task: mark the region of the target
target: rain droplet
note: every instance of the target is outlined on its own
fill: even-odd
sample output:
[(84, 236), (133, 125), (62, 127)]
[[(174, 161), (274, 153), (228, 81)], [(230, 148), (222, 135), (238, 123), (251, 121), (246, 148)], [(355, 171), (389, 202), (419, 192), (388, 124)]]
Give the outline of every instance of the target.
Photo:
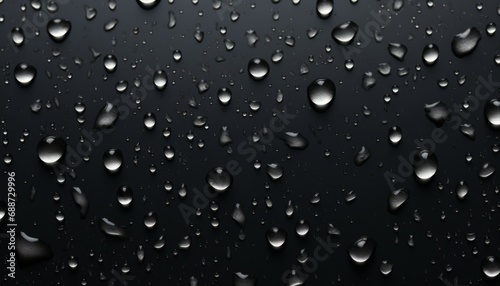
[(112, 237), (125, 238), (126, 234), (126, 232), (125, 228), (118, 226), (114, 223), (105, 218), (101, 218), (99, 221), (99, 229), (107, 235)]
[(137, 2), (141, 8), (146, 9), (151, 9), (158, 5), (158, 3), (161, 1), (159, 0), (137, 0)]
[(286, 132), (281, 138), (284, 142), (290, 149), (294, 149), (301, 150), (306, 149), (309, 143), (307, 139), (302, 135), (298, 133), (292, 132)]
[(118, 149), (109, 149), (104, 153), (103, 158), (103, 162), (105, 169), (109, 172), (113, 174), (119, 172), (123, 164), (123, 156), (122, 152)]
[(244, 226), (246, 219), (245, 215), (239, 203), (236, 203), (235, 207), (232, 214), (232, 218), (242, 227)]
[(104, 65), (105, 68), (107, 72), (111, 73), (115, 71), (117, 66), (117, 58), (113, 55), (110, 54), (110, 55), (105, 56), (103, 61)]
[(400, 11), (404, 5), (404, 0), (395, 0), (393, 3), (392, 7), (394, 11)]
[(149, 230), (153, 229), (156, 225), (158, 220), (158, 216), (156, 212), (152, 211), (149, 211), (144, 217), (143, 222), (145, 227)]
[(358, 25), (355, 22), (349, 21), (336, 26), (332, 31), (331, 34), (332, 37), (338, 44), (343, 45), (348, 45), (352, 43), (359, 29)]
[(481, 264), (481, 269), (484, 274), (485, 275), (490, 279), (494, 279), (498, 277), (500, 273), (500, 263), (496, 257), (492, 256), (488, 256), (483, 259), (483, 260)]
[(431, 104), (426, 104), (424, 109), (427, 117), (438, 127), (442, 126), (446, 120), (448, 120), (450, 116), (450, 112), (445, 104), (439, 101), (436, 102)]
[(240, 273), (242, 272), (235, 272), (233, 276), (233, 286), (256, 286), (257, 280), (257, 278), (251, 275)]
[(96, 117), (96, 119), (94, 125), (94, 129), (100, 130), (103, 129), (108, 129), (113, 128), (115, 124), (119, 117), (119, 112), (117, 108), (111, 103), (107, 102), (105, 106), (100, 110)]
[(23, 29), (18, 27), (14, 27), (11, 32), (11, 36), (12, 40), (17, 47), (18, 45), (18, 47), (23, 45), (25, 38), (24, 30)]
[(427, 45), (426, 45), (423, 51), (423, 52), (422, 56), (425, 64), (431, 66), (429, 65), (434, 65), (437, 60), (438, 60), (439, 54), (439, 49), (437, 45), (432, 43)]
[(49, 136), (44, 138), (38, 143), (37, 150), (38, 156), (40, 160), (44, 163), (49, 165), (53, 164), (62, 159), (66, 150), (67, 145), (65, 140), (60, 137)]
[(64, 19), (58, 18), (54, 18), (47, 23), (47, 31), (51, 39), (56, 42), (61, 42), (65, 40), (69, 34), (72, 26), (70, 21)]
[(468, 185), (465, 181), (461, 180), (457, 185), (455, 189), (457, 198), (460, 200), (464, 200), (466, 196), (468, 193)]
[(167, 74), (164, 70), (158, 70), (154, 73), (153, 78), (153, 80), (155, 87), (158, 91), (160, 91), (164, 90), (168, 83), (168, 79)]
[(217, 94), (219, 102), (224, 106), (229, 104), (231, 100), (232, 96), (232, 93), (230, 89), (225, 87), (223, 87), (218, 90), (218, 94)]
[(348, 249), (348, 253), (353, 262), (359, 265), (365, 264), (371, 257), (376, 247), (376, 242), (372, 239), (368, 237), (364, 236), (354, 242)]
[(131, 188), (127, 186), (123, 185), (124, 186), (120, 186), (117, 191), (117, 200), (121, 207), (127, 208), (130, 207), (133, 201), (133, 193)]
[(391, 192), (388, 196), (388, 208), (391, 213), (396, 213), (403, 205), (407, 200), (409, 197), (409, 190), (408, 190), (404, 188), (400, 188)]
[(49, 244), (36, 238), (29, 236), (22, 231), (16, 234), (16, 246), (15, 250), (18, 261), (21, 268), (40, 262), (45, 261), (52, 259), (53, 255), (53, 251)]
[(476, 139), (475, 138), (475, 131), (474, 127), (470, 124), (462, 124), (459, 129), (461, 132), (463, 134), (472, 140)]
[[(393, 264), (389, 262), (386, 260), (382, 260), (379, 266), (379, 271), (380, 271), (382, 275), (387, 276), (392, 272), (393, 268)], [(402, 0), (401, 1), (402, 3)]]
[(332, 13), (334, 8), (334, 4), (333, 0), (317, 0), (316, 6), (316, 10), (319, 17), (323, 19), (325, 19), (329, 18)]
[(275, 163), (270, 163), (272, 164), (268, 164), (267, 167), (266, 171), (269, 177), (274, 181), (278, 180), (279, 179), (283, 176), (284, 172), (284, 170), (282, 166)]
[(454, 37), (451, 44), (453, 53), (460, 58), (464, 57), (470, 54), (474, 51), (478, 44), (481, 39), (481, 33), (477, 28), (473, 27), (469, 28), (463, 32), (456, 35)]
[(363, 74), (362, 81), (362, 87), (366, 90), (370, 90), (376, 83), (376, 79), (372, 72), (366, 72)]
[(333, 100), (336, 94), (336, 87), (332, 80), (326, 79), (317, 79), (309, 85), (307, 89), (308, 97), (310, 103), (313, 109), (317, 111), (322, 112), (328, 109), (332, 103)]
[(232, 175), (225, 169), (221, 167), (216, 167), (208, 172), (206, 176), (206, 181), (212, 189), (216, 191), (218, 193), (222, 193), (228, 190), (228, 189), (231, 185), (232, 181)]
[(295, 227), (296, 233), (301, 237), (305, 237), (308, 233), (310, 229), (310, 225), (308, 221), (302, 219), (298, 221)]
[(262, 80), (268, 76), (269, 72), (269, 64), (264, 60), (260, 58), (253, 58), (248, 64), (248, 71), (252, 79), (258, 81)]
[(418, 179), (422, 181), (422, 182), (426, 182), (430, 180), (436, 174), (438, 166), (438, 161), (437, 157), (434, 153), (427, 150), (422, 150), (415, 155), (413, 163), (413, 167), (414, 173)]
[(489, 101), (489, 102), (485, 104), (484, 111), (485, 116), (489, 124), (495, 129), (500, 128), (500, 100), (496, 99), (493, 99)]
[(149, 112), (144, 115), (143, 122), (144, 125), (147, 130), (152, 130), (155, 128), (156, 124), (156, 115), (153, 113)]
[(78, 187), (74, 187), (71, 189), (71, 193), (73, 198), (74, 203), (78, 206), (81, 218), (83, 219), (87, 216), (89, 207), (89, 200), (86, 194), (82, 192), (80, 188)]
[(26, 63), (20, 63), (15, 67), (14, 71), (14, 75), (17, 83), (22, 86), (27, 86), (31, 85), (34, 81), (36, 77), (37, 73), (37, 69), (33, 66)]
[(283, 230), (276, 227), (272, 227), (267, 231), (266, 235), (268, 242), (271, 246), (271, 247), (275, 249), (279, 249), (282, 248), (286, 241), (287, 235), (286, 231)]
[(398, 43), (389, 43), (388, 48), (389, 53), (395, 58), (400, 61), (403, 61), (405, 56), (407, 52), (407, 48), (405, 45)]
[(402, 138), (402, 129), (398, 126), (392, 126), (389, 130), (388, 136), (389, 140), (392, 145), (397, 145), (401, 142)]
[(497, 169), (493, 165), (489, 163), (485, 163), (479, 170), (478, 173), (479, 177), (484, 179), (490, 177), (496, 170)]

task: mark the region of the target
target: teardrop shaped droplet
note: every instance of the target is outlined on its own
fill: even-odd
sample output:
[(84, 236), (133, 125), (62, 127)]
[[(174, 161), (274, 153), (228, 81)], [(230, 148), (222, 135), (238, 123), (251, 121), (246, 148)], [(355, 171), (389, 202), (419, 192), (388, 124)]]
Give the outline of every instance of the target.
[(264, 60), (260, 58), (253, 58), (248, 64), (248, 70), (250, 77), (254, 80), (258, 81), (262, 80), (268, 76), (269, 72), (269, 64)]
[(328, 109), (331, 105), (336, 94), (336, 87), (333, 81), (326, 79), (317, 79), (308, 86), (307, 90), (308, 98), (312, 108), (319, 112), (322, 112)]
[(360, 166), (370, 158), (371, 154), (370, 150), (367, 147), (363, 146), (362, 146), (359, 152), (355, 155), (354, 159), (354, 163), (358, 166)]
[(62, 159), (66, 151), (67, 144), (65, 140), (61, 137), (47, 136), (41, 140), (38, 144), (37, 149), (38, 157), (44, 164), (51, 165), (57, 162)]
[(119, 112), (116, 106), (115, 106), (111, 103), (107, 102), (105, 106), (100, 110), (96, 117), (96, 119), (94, 125), (94, 129), (100, 130), (103, 129), (108, 129), (113, 128), (115, 124), (119, 117)]
[(21, 46), (24, 44), (25, 36), (24, 31), (22, 28), (18, 27), (14, 27), (11, 32), (11, 36), (12, 40), (17, 47)]
[(156, 212), (152, 211), (149, 211), (144, 217), (143, 222), (145, 227), (149, 230), (151, 230), (155, 228), (158, 220), (158, 216)]
[(20, 63), (15, 67), (14, 72), (14, 76), (17, 83), (21, 86), (27, 86), (31, 85), (34, 81), (36, 77), (37, 73), (37, 69), (33, 66), (26, 63)]
[(217, 94), (219, 102), (222, 104), (220, 105), (228, 105), (230, 102), (232, 97), (232, 93), (230, 89), (225, 87), (223, 87), (218, 90), (218, 94)]
[(80, 214), (80, 216), (82, 219), (86, 217), (88, 213), (90, 203), (88, 198), (86, 194), (82, 192), (82, 190), (78, 187), (73, 187), (71, 190), (71, 194), (73, 198), (74, 203), (78, 206)]
[(111, 73), (115, 71), (117, 66), (117, 60), (116, 56), (110, 54), (110, 55), (105, 56), (103, 62), (105, 68), (107, 72)]
[(339, 44), (344, 46), (347, 45), (351, 44), (354, 40), (356, 36), (359, 29), (358, 25), (354, 22), (352, 21), (348, 21), (337, 26), (332, 30), (331, 35), (334, 40)]
[(349, 256), (353, 262), (359, 265), (366, 264), (371, 257), (376, 247), (376, 242), (372, 239), (366, 236), (363, 236), (357, 240), (348, 248), (348, 252)]
[(231, 185), (232, 181), (232, 175), (225, 169), (221, 167), (216, 167), (208, 172), (206, 177), (206, 181), (212, 189), (216, 191), (218, 193), (222, 193), (228, 190), (228, 189)]
[(55, 42), (61, 42), (65, 40), (69, 34), (72, 26), (70, 21), (68, 20), (63, 19), (59, 18), (55, 18), (50, 20), (47, 24), (47, 31), (51, 39)]
[(477, 28), (473, 27), (467, 29), (463, 32), (456, 35), (454, 37), (451, 44), (453, 53), (460, 58), (464, 57), (470, 54), (474, 51), (482, 37), (480, 32)]
[(284, 170), (282, 166), (278, 164), (274, 163), (271, 163), (267, 165), (266, 171), (269, 177), (274, 181), (278, 180), (279, 179), (283, 176), (284, 172)]
[(404, 188), (400, 188), (391, 192), (388, 196), (388, 208), (391, 213), (396, 213), (403, 205), (407, 200), (409, 197), (409, 190), (408, 190)]
[(438, 166), (438, 161), (437, 156), (433, 152), (426, 150), (422, 150), (415, 155), (413, 163), (413, 167), (414, 173), (418, 179), (422, 182), (426, 182), (432, 179), (432, 177), (436, 174)]

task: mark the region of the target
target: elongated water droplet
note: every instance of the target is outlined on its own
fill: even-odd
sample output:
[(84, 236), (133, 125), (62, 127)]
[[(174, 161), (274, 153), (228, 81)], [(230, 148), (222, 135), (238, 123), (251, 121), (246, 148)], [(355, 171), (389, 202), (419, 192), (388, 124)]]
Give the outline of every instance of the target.
[(25, 36), (24, 31), (23, 29), (18, 27), (14, 27), (11, 32), (11, 36), (12, 40), (17, 47), (21, 46), (24, 44)]
[(248, 64), (248, 70), (250, 77), (254, 80), (258, 81), (262, 80), (268, 76), (269, 72), (269, 64), (264, 60), (260, 58), (253, 58)]
[(116, 106), (115, 106), (111, 103), (107, 102), (105, 106), (100, 110), (96, 117), (96, 119), (94, 125), (94, 129), (100, 130), (103, 129), (108, 129), (113, 128), (115, 124), (119, 117), (119, 112)]
[(481, 33), (477, 28), (473, 27), (469, 28), (463, 32), (456, 35), (454, 37), (451, 44), (453, 53), (460, 58), (464, 57), (470, 54), (474, 51), (478, 44), (481, 39)]
[(59, 18), (55, 18), (50, 20), (47, 24), (47, 31), (51, 39), (55, 42), (61, 42), (65, 40), (69, 34), (72, 26), (70, 21), (63, 19)]
[(225, 169), (221, 167), (216, 167), (208, 172), (206, 176), (206, 181), (212, 189), (216, 191), (218, 193), (222, 193), (228, 190), (231, 185), (232, 181), (232, 175)]
[(50, 165), (55, 163), (62, 159), (66, 151), (67, 144), (65, 140), (61, 137), (47, 136), (41, 140), (38, 144), (37, 149), (38, 156), (41, 161), (46, 164)]
[(479, 170), (478, 173), (479, 177), (484, 179), (489, 177), (492, 175), (493, 175), (496, 170), (495, 166), (489, 163), (485, 163)]
[(468, 193), (468, 185), (465, 181), (461, 180), (457, 185), (455, 189), (457, 198), (460, 200), (464, 200), (466, 196)]
[(438, 161), (437, 156), (433, 152), (426, 150), (422, 150), (415, 155), (413, 163), (413, 167), (414, 173), (419, 180), (423, 182), (427, 182), (436, 174), (438, 166)]
[(16, 234), (16, 241), (15, 248), (17, 259), (21, 268), (40, 262), (49, 260), (53, 258), (53, 252), (51, 246), (45, 242), (33, 237), (29, 236), (25, 233), (21, 231)]
[(86, 194), (82, 192), (82, 190), (78, 187), (74, 187), (71, 189), (71, 193), (73, 198), (74, 203), (78, 206), (80, 214), (80, 215), (82, 219), (86, 217), (88, 213), (90, 203), (88, 198)]
[(36, 77), (37, 73), (37, 69), (33, 66), (26, 63), (20, 63), (15, 67), (14, 72), (14, 76), (16, 80), (17, 83), (21, 86), (27, 86), (31, 85), (34, 81)]
[(391, 213), (396, 213), (403, 205), (406, 202), (409, 197), (409, 190), (405, 189), (406, 188), (402, 188), (392, 191), (388, 196), (388, 208)]
[(350, 21), (348, 21), (337, 26), (332, 30), (331, 35), (334, 40), (339, 44), (344, 46), (347, 45), (351, 44), (356, 36), (359, 29), (358, 25), (354, 22)]
[(354, 242), (348, 249), (348, 253), (352, 261), (358, 265), (362, 265), (366, 263), (371, 257), (376, 247), (376, 242), (372, 239), (368, 237), (364, 236)]
[(276, 227), (272, 227), (267, 231), (266, 235), (268, 242), (271, 246), (271, 247), (275, 249), (279, 249), (282, 248), (286, 241), (287, 235), (286, 231), (283, 230)]
[(336, 87), (332, 80), (326, 79), (317, 79), (310, 84), (307, 89), (308, 98), (311, 105), (313, 109), (317, 111), (322, 112), (328, 109), (332, 103), (334, 98), (336, 94)]
[(126, 232), (125, 228), (118, 226), (114, 223), (105, 218), (101, 218), (99, 221), (99, 227), (102, 232), (111, 237), (125, 238), (126, 236)]
[(393, 2), (392, 9), (395, 11), (400, 11), (404, 5), (404, 0), (396, 0)]
[(232, 214), (232, 218), (242, 227), (244, 226), (246, 219), (246, 217), (239, 203), (238, 202), (235, 206), (235, 207)]
[(366, 90), (370, 90), (376, 83), (376, 79), (372, 72), (366, 72), (363, 74), (362, 81), (362, 87)]
[(291, 149), (301, 150), (306, 149), (309, 143), (309, 142), (304, 136), (299, 133), (291, 132), (286, 132), (281, 138), (287, 146)]

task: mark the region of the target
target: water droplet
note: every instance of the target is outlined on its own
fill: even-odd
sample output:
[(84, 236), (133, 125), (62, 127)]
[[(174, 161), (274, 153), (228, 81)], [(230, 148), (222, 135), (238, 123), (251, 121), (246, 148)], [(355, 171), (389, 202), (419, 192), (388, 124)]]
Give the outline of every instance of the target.
[(407, 52), (407, 48), (405, 45), (398, 43), (389, 43), (388, 48), (389, 53), (395, 58), (400, 61), (403, 61), (405, 56)]
[(118, 23), (118, 19), (114, 18), (109, 20), (104, 24), (104, 31), (107, 32), (108, 32), (114, 29)]
[(283, 230), (276, 227), (272, 227), (267, 231), (266, 235), (268, 242), (271, 246), (271, 247), (275, 249), (279, 249), (282, 248), (286, 241), (287, 235), (286, 231)]
[(160, 1), (161, 0), (137, 0), (137, 2), (141, 8), (146, 9), (151, 9), (158, 5)]
[(107, 235), (112, 237), (125, 238), (126, 234), (126, 232), (125, 228), (118, 226), (114, 223), (105, 218), (101, 218), (99, 221), (99, 229)]
[(463, 32), (456, 35), (454, 37), (451, 44), (453, 53), (460, 58), (464, 57), (470, 54), (474, 51), (478, 44), (481, 39), (481, 33), (477, 28), (473, 27), (469, 28)]
[(144, 115), (143, 122), (144, 125), (147, 130), (152, 130), (155, 128), (156, 124), (156, 115), (153, 113), (149, 112)]
[(395, 11), (400, 11), (404, 5), (404, 0), (396, 0), (393, 2), (392, 9)]
[(500, 263), (498, 259), (496, 257), (492, 256), (488, 256), (483, 259), (483, 260), (481, 264), (481, 269), (484, 274), (485, 275), (490, 279), (494, 279), (498, 277), (500, 273)]
[(49, 136), (44, 138), (38, 143), (37, 150), (38, 156), (41, 161), (46, 164), (50, 165), (55, 163), (62, 159), (66, 150), (67, 145), (65, 140), (60, 137)]
[(307, 139), (302, 135), (298, 133), (292, 132), (286, 132), (281, 138), (284, 142), (290, 149), (294, 149), (301, 150), (306, 149), (309, 143)]
[(442, 126), (446, 120), (448, 120), (450, 116), (450, 112), (445, 104), (439, 101), (436, 102), (431, 104), (426, 104), (424, 109), (427, 117), (438, 127)]
[(82, 190), (78, 187), (74, 187), (71, 189), (71, 193), (73, 198), (74, 203), (78, 206), (81, 218), (83, 219), (87, 216), (90, 203), (88, 198), (86, 194), (82, 192)]
[(158, 220), (158, 216), (156, 212), (152, 211), (149, 211), (144, 217), (143, 222), (145, 227), (150, 230), (154, 228), (155, 228), (156, 225)]
[(465, 181), (461, 180), (457, 185), (455, 189), (457, 198), (460, 200), (464, 200), (466, 196), (468, 193), (468, 185)]
[(113, 128), (115, 124), (119, 117), (119, 112), (116, 106), (115, 106), (111, 103), (107, 102), (105, 106), (100, 110), (96, 117), (96, 119), (94, 125), (94, 129), (100, 130), (103, 129), (108, 129)]
[(343, 45), (348, 45), (352, 43), (359, 29), (358, 25), (355, 22), (349, 21), (336, 26), (332, 31), (331, 34), (332, 37), (338, 44)]
[(439, 54), (439, 49), (437, 45), (432, 43), (427, 45), (426, 45), (423, 51), (422, 58), (423, 56), (424, 63), (430, 66), (430, 65), (434, 65), (437, 60), (438, 60)]
[(105, 169), (109, 172), (113, 174), (119, 172), (123, 164), (123, 156), (122, 152), (118, 149), (109, 149), (104, 153), (103, 158), (103, 162)]
[(17, 47), (21, 46), (24, 44), (25, 36), (24, 31), (23, 29), (18, 27), (14, 27), (11, 32), (11, 36), (12, 40)]
[(396, 213), (403, 205), (407, 200), (409, 197), (409, 190), (408, 190), (404, 188), (400, 188), (391, 192), (388, 196), (388, 208), (391, 213)]
[(370, 90), (376, 83), (376, 79), (372, 72), (366, 72), (363, 74), (362, 81), (362, 87), (366, 90)]
[(167, 74), (164, 70), (157, 70), (154, 74), (153, 76), (153, 80), (155, 87), (158, 91), (164, 90), (168, 83), (168, 79)]
[(308, 221), (302, 219), (298, 221), (295, 227), (296, 233), (301, 237), (305, 237), (308, 233), (310, 229), (310, 225)]
[(398, 126), (392, 126), (389, 130), (389, 135), (388, 133), (389, 140), (392, 145), (397, 145), (401, 142), (402, 138), (402, 129)]
[(500, 128), (500, 100), (496, 99), (492, 99), (487, 103), (485, 104), (484, 111), (485, 116), (489, 124), (495, 129)]
[(329, 18), (332, 13), (334, 8), (334, 4), (333, 0), (317, 0), (316, 6), (316, 10), (319, 17), (323, 19), (325, 19)]
[(463, 134), (472, 140), (476, 139), (475, 138), (475, 131), (474, 127), (470, 124), (462, 124), (459, 129), (461, 132)]
[(275, 163), (270, 163), (272, 164), (268, 164), (267, 167), (266, 171), (269, 177), (274, 181), (278, 180), (279, 179), (283, 176), (284, 172), (284, 170), (282, 166)]
[(232, 214), (232, 218), (242, 227), (244, 226), (246, 219), (246, 217), (239, 203), (236, 203), (235, 207)]
[(16, 234), (16, 248), (15, 248), (17, 259), (21, 268), (40, 262), (49, 260), (53, 258), (53, 253), (52, 249), (49, 244), (36, 238), (28, 236), (27, 234), (22, 231)]
[(124, 186), (120, 186), (117, 191), (117, 200), (121, 207), (127, 208), (130, 207), (133, 201), (133, 193), (131, 188), (127, 186), (123, 185)]
[(94, 8), (90, 7), (86, 5), (84, 5), (86, 19), (90, 21), (90, 20), (94, 19), (97, 14), (97, 10)]
[(360, 150), (356, 155), (354, 158), (354, 163), (358, 166), (360, 166), (370, 158), (371, 154), (370, 150), (367, 147), (363, 146), (362, 146)]
[(233, 286), (256, 286), (257, 280), (257, 278), (251, 275), (240, 273), (242, 272), (235, 272), (233, 276)]
[(248, 71), (252, 79), (258, 81), (262, 80), (268, 76), (269, 72), (269, 64), (264, 60), (260, 58), (253, 58), (248, 64)]
[(488, 35), (489, 36), (493, 36), (496, 32), (496, 24), (492, 22), (491, 22), (486, 25), (486, 32)]
[(284, 55), (283, 51), (278, 49), (274, 52), (273, 53), (271, 57), (271, 59), (273, 63), (277, 63), (279, 62), (283, 59)]
[(103, 61), (104, 65), (105, 68), (107, 72), (111, 73), (115, 71), (117, 66), (117, 58), (113, 55), (110, 54), (110, 55), (105, 56)]
[(326, 79), (317, 79), (309, 85), (307, 89), (308, 97), (310, 103), (313, 109), (317, 111), (322, 112), (328, 109), (332, 103), (333, 100), (336, 94), (336, 87), (332, 80)]
[(389, 262), (386, 260), (382, 260), (379, 266), (379, 271), (380, 271), (382, 275), (387, 276), (392, 272), (393, 268), (393, 264)]
[(2, 224), (6, 216), (7, 212), (7, 206), (4, 200), (2, 199), (0, 199), (0, 224)]
[(364, 236), (354, 242), (349, 248), (348, 253), (353, 262), (359, 265), (365, 264), (371, 257), (376, 247), (376, 242), (372, 239), (368, 237)]
[(72, 26), (70, 21), (64, 19), (58, 18), (54, 18), (47, 23), (47, 31), (51, 39), (56, 42), (61, 42), (65, 40), (69, 34)]
[(437, 157), (434, 153), (427, 150), (422, 150), (416, 154), (414, 158), (413, 165), (414, 173), (419, 180), (423, 182), (427, 182), (436, 174), (438, 166), (438, 161)]
[(182, 57), (182, 52), (179, 50), (177, 49), (173, 51), (173, 57), (174, 61), (179, 62), (181, 61)]
[(27, 86), (31, 85), (34, 81), (36, 77), (37, 73), (37, 69), (33, 66), (26, 63), (20, 63), (15, 67), (14, 71), (14, 75), (17, 83), (22, 86)]
[(489, 163), (485, 163), (479, 170), (478, 173), (479, 177), (484, 179), (490, 177), (496, 170), (497, 169), (493, 165)]
[(168, 13), (168, 28), (171, 29), (175, 27), (176, 25), (176, 18), (174, 12), (170, 11)]
[(218, 193), (222, 193), (228, 190), (228, 189), (231, 185), (232, 181), (232, 175), (225, 169), (221, 167), (216, 167), (208, 172), (206, 176), (206, 181), (212, 189), (216, 191)]

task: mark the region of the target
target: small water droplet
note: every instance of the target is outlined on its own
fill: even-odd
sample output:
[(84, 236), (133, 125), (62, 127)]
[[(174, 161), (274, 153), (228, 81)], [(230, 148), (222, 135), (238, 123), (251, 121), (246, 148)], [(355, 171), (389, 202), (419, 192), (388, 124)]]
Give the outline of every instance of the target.
[(153, 80), (155, 87), (158, 91), (161, 91), (165, 89), (168, 83), (168, 78), (167, 73), (163, 70), (157, 70), (154, 74), (153, 76)]
[(99, 221), (99, 227), (102, 232), (111, 237), (125, 238), (126, 234), (126, 232), (125, 228), (119, 226), (105, 218), (101, 218)]
[(390, 143), (393, 145), (397, 145), (401, 142), (402, 138), (402, 129), (398, 126), (392, 126), (389, 130), (388, 136), (389, 138)]
[(436, 174), (438, 166), (438, 161), (437, 156), (433, 152), (426, 150), (422, 150), (416, 154), (414, 158), (413, 165), (414, 173), (419, 180), (423, 182), (427, 182)]
[(389, 53), (395, 58), (400, 61), (403, 61), (405, 56), (407, 52), (407, 48), (405, 45), (398, 43), (389, 43), (388, 48)]
[(488, 256), (483, 259), (483, 260), (481, 264), (481, 269), (483, 273), (486, 277), (490, 279), (494, 279), (498, 277), (500, 273), (500, 262), (496, 257), (492, 256)]
[(370, 158), (371, 154), (370, 150), (367, 147), (363, 146), (362, 146), (360, 150), (356, 155), (354, 158), (354, 163), (358, 166), (360, 166)]
[(71, 193), (73, 198), (74, 203), (78, 206), (80, 214), (80, 215), (82, 219), (86, 217), (88, 213), (90, 203), (88, 198), (86, 194), (82, 192), (82, 190), (78, 187), (74, 187), (71, 189)]
[(160, 1), (161, 0), (137, 0), (137, 2), (141, 8), (146, 9), (151, 9), (158, 5)]
[(445, 121), (449, 119), (450, 115), (450, 112), (445, 104), (439, 101), (436, 102), (431, 104), (426, 104), (424, 109), (427, 117), (438, 127), (442, 126), (445, 122)]
[(427, 45), (426, 45), (423, 51), (422, 58), (423, 56), (424, 63), (430, 66), (430, 65), (434, 65), (438, 59), (439, 55), (439, 49), (437, 45), (432, 43)]
[(272, 164), (268, 164), (267, 167), (266, 171), (269, 177), (274, 181), (278, 180), (279, 179), (283, 176), (284, 172), (284, 170), (282, 166), (278, 164), (274, 163), (270, 163)]
[(388, 208), (391, 213), (396, 213), (403, 205), (407, 200), (409, 197), (409, 190), (408, 190), (404, 188), (400, 188), (391, 192), (388, 196)]

